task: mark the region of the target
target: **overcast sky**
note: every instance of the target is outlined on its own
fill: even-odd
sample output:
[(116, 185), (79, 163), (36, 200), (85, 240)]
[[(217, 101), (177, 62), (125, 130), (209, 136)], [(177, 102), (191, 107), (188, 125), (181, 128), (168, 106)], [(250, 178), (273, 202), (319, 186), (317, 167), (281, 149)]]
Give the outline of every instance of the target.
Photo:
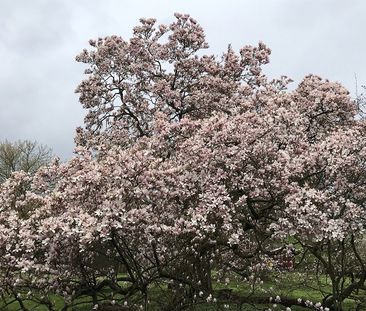
[(76, 54), (86, 47), (89, 39), (114, 34), (121, 35), (126, 39), (130, 38), (132, 28), (137, 24), (140, 17), (156, 17), (160, 23), (171, 23), (174, 12), (190, 13), (205, 29), (210, 48), (209, 52), (220, 55), (230, 42), (236, 50), (247, 44), (255, 44), (262, 40), (272, 49), (271, 62), (265, 69), (272, 78), (287, 74), (298, 83), (309, 72), (344, 84), (354, 96), (356, 74), (359, 85), (366, 84), (366, 17), (366, 0), (138, 0), (0, 0), (0, 140), (31, 139), (50, 146), (56, 155), (64, 159), (71, 157), (74, 146), (73, 140), (75, 128), (83, 123), (83, 111), (74, 90), (83, 77), (83, 66), (74, 61)]

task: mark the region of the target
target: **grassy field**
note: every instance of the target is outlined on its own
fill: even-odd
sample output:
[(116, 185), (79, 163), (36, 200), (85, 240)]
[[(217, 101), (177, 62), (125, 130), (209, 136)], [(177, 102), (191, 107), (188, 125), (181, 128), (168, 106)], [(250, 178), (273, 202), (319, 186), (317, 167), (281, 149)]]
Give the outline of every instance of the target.
[[(326, 278), (317, 279), (306, 274), (291, 273), (287, 273), (285, 277), (273, 278), (277, 281), (264, 281), (263, 284), (257, 285), (253, 288), (247, 282), (243, 282), (239, 280), (231, 280), (228, 284), (214, 283), (214, 289), (216, 293), (223, 289), (227, 289), (231, 291), (235, 297), (239, 296), (244, 297), (252, 296), (259, 297), (274, 297), (278, 296), (312, 301), (314, 304), (321, 301), (326, 294), (330, 292), (331, 288), (329, 282)], [(273, 303), (265, 305), (256, 305), (244, 304), (240, 306), (236, 303), (231, 303), (230, 300), (221, 299), (217, 302), (207, 303), (205, 299), (197, 298), (197, 305), (188, 310), (202, 311), (227, 310), (265, 310), (269, 308), (273, 310), (284, 310), (285, 308), (280, 305), (274, 308)], [(172, 291), (168, 289), (167, 284), (160, 284), (149, 288), (149, 310), (154, 311), (158, 311), (163, 310), (161, 306), (169, 303), (173, 298)], [(356, 306), (355, 300), (360, 300), (365, 302), (364, 310), (366, 310), (366, 292), (360, 292), (358, 296), (353, 297), (354, 299), (349, 299), (344, 302), (344, 311), (350, 311), (355, 310)], [(89, 297), (79, 298), (77, 305), (67, 310), (82, 311), (92, 310), (93, 305)], [(122, 297), (115, 296), (111, 297), (109, 292), (106, 291), (102, 293), (105, 304), (109, 306), (109, 310), (118, 310), (117, 307), (113, 308), (111, 302), (112, 298), (122, 305), (123, 303)], [(6, 307), (0, 304), (0, 311), (12, 311), (21, 310), (18, 302), (14, 302)], [(44, 311), (48, 310), (45, 306), (38, 306), (31, 302), (26, 302), (27, 309), (34, 311)], [(55, 310), (60, 310), (63, 306), (63, 301), (60, 297), (54, 296), (49, 297), (55, 304)], [(297, 306), (290, 308), (294, 311), (310, 310)], [(140, 304), (141, 302), (134, 301), (134, 296), (127, 302), (130, 304), (136, 303)]]

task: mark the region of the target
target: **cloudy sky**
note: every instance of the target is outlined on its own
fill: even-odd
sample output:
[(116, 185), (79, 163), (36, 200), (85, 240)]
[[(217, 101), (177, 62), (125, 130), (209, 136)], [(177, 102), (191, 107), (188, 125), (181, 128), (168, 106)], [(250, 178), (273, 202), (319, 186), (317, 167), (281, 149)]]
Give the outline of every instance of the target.
[(130, 37), (132, 27), (136, 25), (140, 17), (156, 17), (160, 23), (172, 22), (174, 12), (189, 13), (204, 27), (210, 47), (209, 52), (220, 55), (230, 42), (237, 49), (246, 44), (255, 44), (259, 41), (265, 42), (272, 50), (271, 63), (265, 68), (270, 77), (286, 75), (294, 79), (296, 85), (307, 73), (313, 73), (329, 79), (340, 81), (355, 95), (355, 74), (359, 85), (366, 84), (366, 42), (364, 38), (366, 30), (366, 0), (175, 0), (0, 0), (0, 140), (30, 139), (49, 146), (63, 159), (71, 157), (74, 145), (73, 140), (75, 126), (82, 125), (84, 113), (73, 90), (83, 78), (83, 66), (74, 61), (76, 54), (86, 47), (89, 39), (114, 34), (122, 35), (126, 39)]

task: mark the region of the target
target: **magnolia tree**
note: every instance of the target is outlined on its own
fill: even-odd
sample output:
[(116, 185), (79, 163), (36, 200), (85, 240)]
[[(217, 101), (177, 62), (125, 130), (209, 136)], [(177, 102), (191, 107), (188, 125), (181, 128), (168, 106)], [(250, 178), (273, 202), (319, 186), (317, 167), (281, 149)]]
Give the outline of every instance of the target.
[[(77, 88), (81, 103), (86, 110), (85, 127), (77, 129), (75, 157), (65, 164), (56, 161), (33, 176), (17, 172), (1, 186), (0, 241), (1, 292), (6, 303), (18, 302), (22, 310), (28, 310), (27, 299), (45, 306), (50, 310), (57, 310), (54, 294), (63, 297), (64, 311), (90, 297), (95, 308), (112, 307), (131, 310), (137, 309), (184, 310), (201, 303), (211, 303), (220, 308), (231, 304), (277, 304), (288, 309), (296, 305), (315, 310), (342, 310), (343, 301), (365, 287), (366, 275), (366, 257), (360, 248), (365, 226), (365, 128), (363, 119), (357, 117), (357, 107), (340, 84), (309, 75), (292, 92), (286, 89), (289, 79), (268, 80), (261, 67), (268, 62), (270, 51), (262, 42), (257, 47), (245, 46), (237, 54), (230, 46), (220, 59), (201, 51), (208, 47), (202, 28), (188, 15), (175, 14), (176, 21), (169, 25), (156, 25), (155, 19), (141, 19), (129, 42), (117, 36), (90, 41), (91, 49), (83, 51), (76, 59), (88, 66), (86, 79)], [(261, 278), (280, 278), (289, 273), (283, 270), (304, 271), (304, 262), (306, 270), (329, 277), (331, 287), (321, 289), (325, 299), (313, 302), (306, 297), (288, 297), (267, 291), (265, 295), (254, 290), (262, 283)], [(230, 283), (232, 276), (253, 290), (249, 296), (211, 286), (215, 282)], [(166, 296), (155, 300), (157, 291)]]

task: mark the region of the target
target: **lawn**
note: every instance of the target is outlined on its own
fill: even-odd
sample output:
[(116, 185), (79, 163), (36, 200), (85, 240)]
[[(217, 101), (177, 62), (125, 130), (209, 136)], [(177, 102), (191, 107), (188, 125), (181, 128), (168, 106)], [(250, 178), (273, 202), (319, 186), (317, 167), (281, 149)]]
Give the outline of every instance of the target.
[[(258, 284), (253, 287), (248, 283), (234, 278), (226, 284), (214, 282), (214, 297), (224, 292), (229, 293), (231, 297), (218, 297), (216, 302), (206, 302), (206, 296), (196, 298), (197, 304), (189, 310), (201, 311), (218, 310), (265, 310), (269, 308), (273, 310), (283, 310), (286, 308), (278, 304), (274, 307), (275, 302), (267, 304), (258, 305), (244, 304), (241, 305), (230, 300), (237, 299), (239, 297), (260, 297), (264, 298), (273, 297), (273, 301), (276, 296), (307, 300), (312, 301), (314, 304), (321, 301), (326, 294), (331, 292), (331, 288), (328, 280), (324, 277), (318, 279), (311, 275), (303, 273), (287, 273), (285, 274), (273, 275), (261, 284)], [(161, 306), (169, 304), (174, 296), (172, 290), (168, 288), (167, 284), (162, 283), (149, 287), (149, 310), (154, 311), (158, 311), (163, 310)], [(111, 292), (104, 291), (99, 298), (104, 301), (103, 305), (108, 306), (107, 310), (117, 310), (117, 304), (123, 305), (126, 301), (120, 296), (111, 297)], [(359, 295), (344, 301), (344, 310), (347, 311), (355, 310), (356, 306), (355, 300), (366, 302), (366, 292), (360, 292)], [(93, 307), (90, 297), (83, 297), (78, 300), (76, 305), (68, 310), (81, 311), (91, 310)], [(0, 304), (0, 310), (5, 311), (12, 311), (21, 310), (18, 302), (14, 302), (7, 306)], [(25, 303), (28, 310), (37, 311), (44, 311), (49, 310), (44, 306), (38, 306), (34, 303), (29, 301)], [(54, 295), (49, 298), (55, 303), (55, 310), (61, 310), (63, 306), (63, 298)], [(127, 311), (129, 305), (135, 303), (140, 304), (141, 302), (136, 301), (137, 297), (130, 297), (128, 302)], [(310, 310), (299, 306), (293, 306), (292, 311)], [(113, 300), (117, 301), (115, 307), (110, 303)]]

